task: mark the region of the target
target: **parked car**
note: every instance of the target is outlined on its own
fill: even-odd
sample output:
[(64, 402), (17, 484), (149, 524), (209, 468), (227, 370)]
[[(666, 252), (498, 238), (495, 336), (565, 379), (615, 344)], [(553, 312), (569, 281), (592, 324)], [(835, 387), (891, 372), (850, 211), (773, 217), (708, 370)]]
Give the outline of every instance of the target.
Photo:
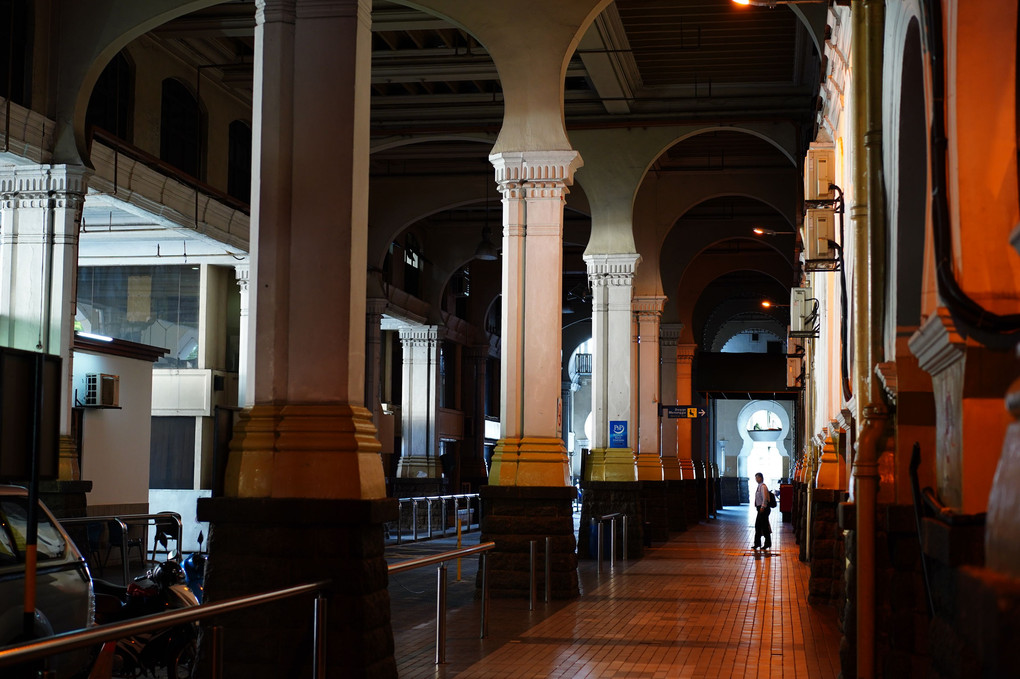
[[(94, 597), (91, 576), (86, 562), (64, 529), (40, 501), (37, 546), (37, 582), (35, 632), (36, 638), (84, 628), (94, 623)], [(25, 584), (25, 547), (27, 531), (28, 495), (26, 488), (0, 484), (0, 647), (15, 644), (23, 638), (23, 611)], [(86, 648), (51, 657), (47, 667), (60, 678), (73, 677), (90, 665), (92, 651)]]

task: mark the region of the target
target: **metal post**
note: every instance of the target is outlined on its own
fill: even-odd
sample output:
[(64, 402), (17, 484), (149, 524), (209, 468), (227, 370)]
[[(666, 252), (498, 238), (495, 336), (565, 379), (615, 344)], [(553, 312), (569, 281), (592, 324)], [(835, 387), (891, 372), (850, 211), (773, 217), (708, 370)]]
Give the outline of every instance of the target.
[(545, 539), (545, 577), (544, 600), (548, 604), (551, 599), (551, 537), (547, 536)]
[(432, 498), (425, 498), (427, 511), (427, 539), (432, 539), (432, 527), (433, 523), (432, 518)]
[(597, 573), (601, 574), (602, 570), (603, 548), (603, 522), (599, 521), (597, 524)]
[(418, 538), (417, 523), (418, 509), (418, 505), (417, 498), (411, 498), (412, 512), (412, 540), (416, 542)]
[(616, 519), (615, 516), (610, 519), (610, 569), (615, 568), (616, 546)]
[(222, 675), (222, 640), (223, 628), (219, 625), (215, 625), (210, 628), (210, 645), (209, 649), (211, 661), (212, 679), (219, 679)]
[(482, 590), (481, 597), (481, 621), (480, 638), (487, 638), (487, 623), (488, 591), (488, 585), (487, 566), (488, 568), (487, 554), (483, 551), (480, 555), (481, 581), (481, 586)]
[(529, 543), (529, 611), (533, 611), (535, 607), (536, 591), (536, 541), (532, 539)]
[(622, 561), (628, 561), (628, 516), (623, 514), (622, 521)]
[(398, 508), (397, 531), (397, 539), (396, 539), (398, 546), (402, 541), (402, 523), (404, 502), (402, 499), (398, 501)]
[(437, 603), (436, 644), (436, 649), (435, 664), (439, 665), (445, 663), (446, 612), (446, 593), (447, 567), (445, 561), (439, 565), (437, 572)]
[(313, 679), (325, 679), (326, 673), (326, 642), (327, 604), (326, 599), (322, 592), (318, 592), (314, 601), (313, 612)]
[(443, 537), (446, 537), (447, 530), (446, 517), (446, 496), (440, 496), (440, 504), (441, 518), (440, 520), (442, 532)]

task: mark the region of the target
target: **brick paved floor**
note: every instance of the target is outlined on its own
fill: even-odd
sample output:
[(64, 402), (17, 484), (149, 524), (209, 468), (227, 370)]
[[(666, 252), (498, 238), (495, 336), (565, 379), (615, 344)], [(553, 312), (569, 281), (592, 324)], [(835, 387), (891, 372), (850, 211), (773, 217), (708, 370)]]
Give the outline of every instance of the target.
[[(779, 513), (774, 511), (773, 549), (770, 556), (752, 553), (753, 518), (745, 507), (722, 509), (716, 517), (647, 550), (644, 557), (596, 574), (594, 562), (582, 561), (579, 569), (582, 597), (567, 602), (538, 603), (531, 612), (527, 600), (490, 600), (488, 638), (479, 639), (479, 606), (474, 587), (477, 558), (462, 561), (462, 581), (456, 582), (456, 562), (449, 564), (446, 664), (435, 665), (436, 568), (430, 567), (391, 576), (390, 592), (398, 669), (401, 678), (496, 678), (581, 677), (634, 678), (699, 677), (835, 679), (839, 672), (839, 639), (834, 608), (807, 606), (808, 565), (800, 562), (790, 525), (778, 523)], [(453, 548), (453, 538), (425, 543), (388, 546), (387, 557), (393, 562)], [(477, 532), (464, 536), (464, 544), (477, 544)]]

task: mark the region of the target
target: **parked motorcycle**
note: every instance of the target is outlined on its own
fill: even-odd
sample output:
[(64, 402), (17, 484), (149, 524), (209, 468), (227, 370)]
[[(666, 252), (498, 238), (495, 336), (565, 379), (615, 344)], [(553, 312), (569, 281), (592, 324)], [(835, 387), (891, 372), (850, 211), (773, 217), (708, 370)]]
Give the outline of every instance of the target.
[(192, 591), (199, 603), (203, 602), (205, 568), (208, 560), (202, 552), (203, 533), (199, 532), (198, 539), (199, 550), (186, 558), (183, 563), (183, 567), (187, 586)]
[[(170, 554), (167, 560), (125, 587), (95, 579), (94, 584), (96, 595), (96, 622), (102, 624), (117, 622), (191, 606), (197, 606), (199, 602), (185, 583), (184, 569), (177, 563), (175, 554)], [(120, 639), (112, 649), (107, 645), (100, 654), (110, 656), (111, 676), (116, 677), (166, 676), (170, 679), (184, 679), (191, 677), (197, 654), (198, 624), (186, 623), (171, 627)]]

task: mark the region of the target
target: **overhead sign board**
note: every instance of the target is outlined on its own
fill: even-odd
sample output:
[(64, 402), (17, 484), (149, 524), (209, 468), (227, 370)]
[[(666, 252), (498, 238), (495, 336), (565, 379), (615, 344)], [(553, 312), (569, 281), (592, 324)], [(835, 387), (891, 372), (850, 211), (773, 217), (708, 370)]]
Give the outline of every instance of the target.
[(688, 405), (676, 405), (674, 406), (660, 405), (660, 415), (665, 414), (668, 418), (675, 419), (693, 419), (703, 417), (706, 413), (704, 410), (696, 406)]

